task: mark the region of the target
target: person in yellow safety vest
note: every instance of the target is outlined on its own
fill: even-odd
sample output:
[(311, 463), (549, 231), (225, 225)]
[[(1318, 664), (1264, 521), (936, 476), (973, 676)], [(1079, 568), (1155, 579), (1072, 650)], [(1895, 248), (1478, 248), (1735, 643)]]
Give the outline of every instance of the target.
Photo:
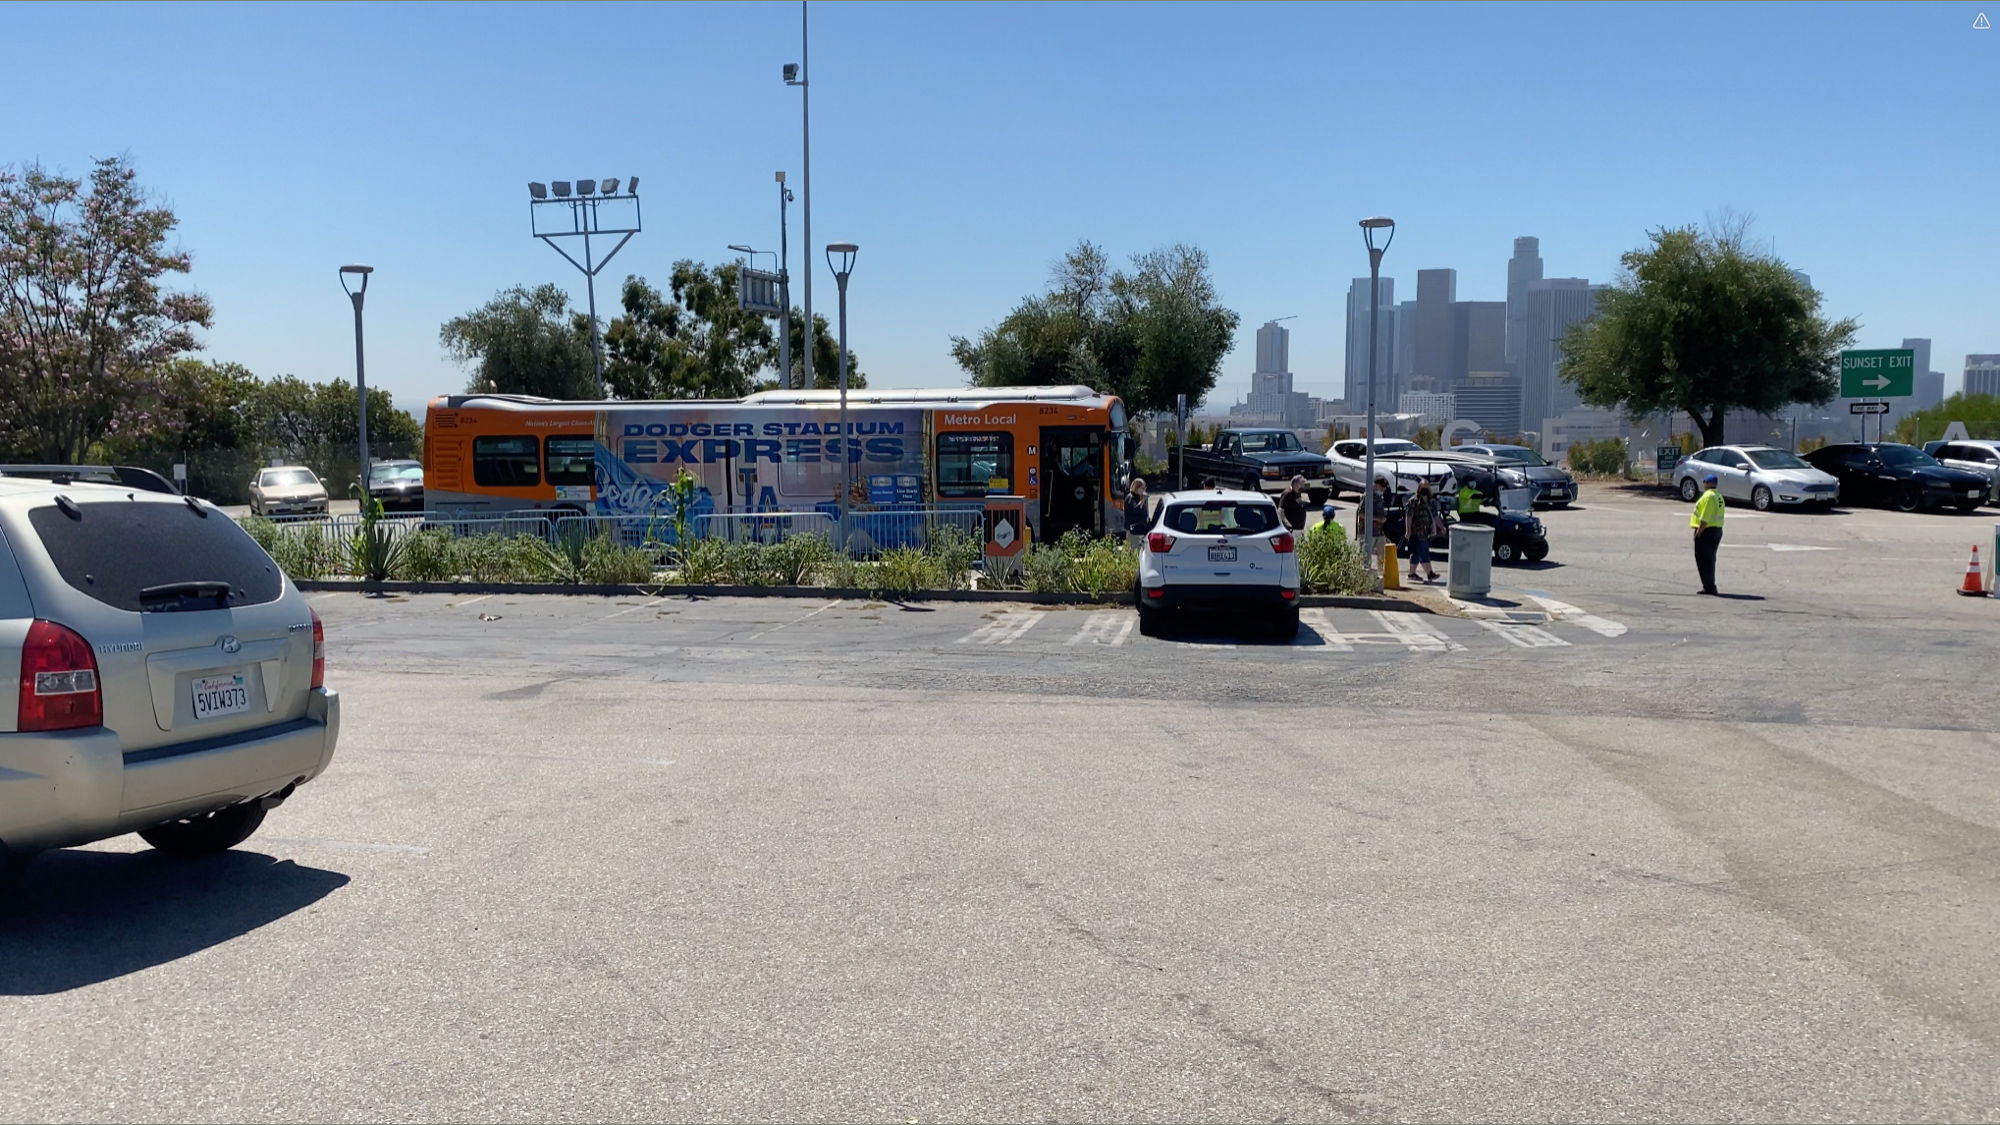
[(1717, 595), (1715, 568), (1718, 549), (1722, 539), (1725, 504), (1718, 490), (1718, 477), (1710, 472), (1701, 479), (1705, 489), (1697, 500), (1690, 522), (1693, 530), (1695, 560), (1702, 585), (1701, 595)]
[(1456, 511), (1461, 518), (1478, 512), (1480, 506), (1477, 494), (1469, 482), (1460, 482), (1456, 494)]

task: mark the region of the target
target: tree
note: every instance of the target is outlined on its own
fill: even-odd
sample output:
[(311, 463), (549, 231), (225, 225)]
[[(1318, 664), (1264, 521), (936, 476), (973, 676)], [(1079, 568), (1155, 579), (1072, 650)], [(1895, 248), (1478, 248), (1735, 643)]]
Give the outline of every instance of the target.
[(623, 315), (613, 320), (604, 337), (608, 355), (605, 382), (618, 397), (632, 399), (737, 398), (749, 393), (759, 372), (775, 355), (775, 335), (765, 318), (737, 307), (738, 264), (730, 263), (712, 268), (689, 259), (676, 262), (666, 295), (651, 287), (642, 276), (628, 277), (622, 292)]
[(1981, 438), (2000, 437), (2000, 396), (1986, 395), (1967, 395), (1960, 393), (1952, 396), (1936, 407), (1912, 412), (1899, 421), (1894, 432), (1895, 440), (1909, 443), (1940, 439), (1947, 426), (1953, 422), (1964, 423), (1968, 436)]
[(1600, 295), (1596, 315), (1571, 327), (1563, 338), (1561, 377), (1576, 386), (1586, 405), (1618, 408), (1635, 417), (1667, 411), (1684, 412), (1701, 431), (1704, 446), (1723, 443), (1725, 413), (1739, 408), (1768, 414), (1794, 402), (1824, 404), (1838, 393), (1838, 352), (1852, 342), (1857, 326), (1852, 318), (1830, 323), (1817, 314), (1821, 296), (1773, 255), (1745, 247), (1743, 224), (1703, 235), (1690, 228), (1655, 230), (1651, 247), (1623, 255), (1624, 277)]
[[(814, 313), (814, 386), (818, 389), (838, 389), (839, 340), (830, 332), (827, 317)], [(790, 334), (789, 354), (792, 372), (790, 384), (802, 385), (804, 372), (804, 320), (802, 311), (796, 305), (789, 314)], [(866, 378), (860, 368), (858, 358), (850, 343), (848, 353), (850, 390), (866, 388)], [(777, 389), (780, 385), (774, 377), (759, 381), (756, 390)]]
[(557, 399), (582, 399), (598, 397), (591, 350), (589, 317), (570, 310), (568, 295), (553, 283), (531, 289), (520, 285), (501, 291), (484, 306), (442, 324), (439, 339), (453, 360), (473, 367), (466, 391), (534, 395)]
[(79, 462), (93, 443), (116, 430), (143, 433), (157, 422), (147, 407), (155, 393), (154, 381), (172, 359), (199, 348), (192, 329), (210, 325), (212, 311), (206, 296), (162, 289), (162, 275), (189, 272), (190, 255), (165, 245), (178, 220), (169, 208), (152, 205), (124, 158), (97, 159), (87, 182), (50, 173), (38, 164), (0, 172), (0, 447), (47, 461)]
[(136, 409), (153, 418), (153, 424), (144, 430), (126, 427), (107, 435), (100, 445), (105, 458), (118, 462), (145, 464), (172, 460), (172, 455), (188, 450), (232, 449), (255, 442), (258, 436), (252, 424), (249, 407), (260, 386), (254, 375), (240, 364), (180, 358), (164, 366), (149, 381), (150, 387), (135, 403)]
[(1134, 416), (1172, 411), (1178, 394), (1198, 403), (1214, 386), (1240, 320), (1236, 312), (1220, 307), (1203, 251), (1181, 243), (1132, 256), (1130, 271), (1113, 271), (1103, 249), (1084, 240), (1054, 265), (1048, 291), (1028, 298), (976, 341), (954, 336), (950, 352), (975, 386), (993, 387), (1077, 383), (1120, 397)]

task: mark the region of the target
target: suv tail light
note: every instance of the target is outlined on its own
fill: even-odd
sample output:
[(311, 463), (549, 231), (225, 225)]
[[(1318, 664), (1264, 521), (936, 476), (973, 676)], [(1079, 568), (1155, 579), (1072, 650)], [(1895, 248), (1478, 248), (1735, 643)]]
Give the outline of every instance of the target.
[(1286, 531), (1272, 538), (1272, 548), (1275, 553), (1282, 554), (1294, 553), (1296, 544), (1294, 535)]
[(87, 641), (71, 629), (47, 620), (37, 619), (29, 627), (22, 650), (17, 729), (22, 732), (56, 731), (101, 726), (103, 721), (102, 697), (94, 656)]
[(1161, 532), (1151, 532), (1147, 538), (1147, 549), (1151, 552), (1157, 554), (1169, 553), (1175, 541), (1174, 536)]
[(319, 615), (309, 607), (312, 629), (312, 645), (311, 688), (316, 689), (323, 688), (325, 667), (324, 656), (324, 634), (323, 625)]

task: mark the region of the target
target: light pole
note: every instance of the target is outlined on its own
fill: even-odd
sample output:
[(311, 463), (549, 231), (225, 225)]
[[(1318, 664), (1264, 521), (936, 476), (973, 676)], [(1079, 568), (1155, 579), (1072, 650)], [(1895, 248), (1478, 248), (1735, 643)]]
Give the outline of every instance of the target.
[[(359, 483), (362, 502), (366, 503), (370, 462), (367, 421), (368, 396), (365, 380), (363, 337), (363, 313), (364, 297), (372, 267), (367, 265), (351, 264), (340, 267), (339, 272), (343, 288), (347, 293), (353, 306), (357, 381), (358, 417)], [(359, 288), (350, 287), (349, 276), (359, 277)]]
[(781, 309), (780, 363), (781, 367), (780, 387), (790, 389), (792, 377), (789, 362), (789, 294), (788, 259), (787, 204), (793, 199), (792, 192), (785, 185), (786, 172), (779, 170), (774, 174), (779, 190), (781, 218), (781, 248), (779, 253)]
[[(1373, 572), (1377, 567), (1373, 522), (1376, 490), (1375, 465), (1376, 395), (1377, 372), (1376, 362), (1379, 321), (1379, 277), (1381, 260), (1393, 238), (1395, 224), (1391, 218), (1371, 217), (1360, 221), (1370, 261), (1371, 279), (1368, 360), (1364, 511), (1361, 537), (1366, 545), (1367, 565)], [(1388, 231), (1381, 246), (1375, 246), (1376, 231)], [(1381, 580), (1379, 572), (1376, 577), (1378, 587)]]
[[(802, 104), (802, 172), (804, 240), (810, 254), (810, 132), (809, 128), (808, 41), (807, 0), (801, 0), (801, 63), (784, 65), (783, 72), (785, 83), (801, 88)], [(808, 260), (803, 293), (803, 376), (802, 389), (812, 390), (816, 384), (814, 372), (815, 326), (812, 310), (812, 271)]]
[(848, 418), (848, 381), (849, 359), (846, 343), (846, 301), (848, 280), (859, 248), (853, 243), (833, 243), (826, 247), (829, 266), (835, 276), (838, 289), (838, 338), (839, 430), (841, 441), (842, 479), (839, 508), (842, 540), (844, 546), (854, 456), (851, 449), (851, 434)]
[[(637, 192), (638, 176), (627, 177), (624, 197), (619, 196), (619, 178), (529, 183), (531, 206), (531, 233), (551, 246), (586, 277), (591, 333), (593, 368), (597, 396), (603, 397), (603, 358), (594, 291), (594, 279), (621, 248), (642, 228)], [(571, 222), (570, 229), (542, 229), (538, 220), (543, 208), (567, 208)], [(606, 226), (600, 222), (600, 205), (612, 203), (614, 212), (629, 212), (630, 226)], [(616, 234), (622, 237), (602, 259), (594, 257), (591, 238)], [(580, 236), (584, 244), (584, 259), (581, 263), (555, 240)]]

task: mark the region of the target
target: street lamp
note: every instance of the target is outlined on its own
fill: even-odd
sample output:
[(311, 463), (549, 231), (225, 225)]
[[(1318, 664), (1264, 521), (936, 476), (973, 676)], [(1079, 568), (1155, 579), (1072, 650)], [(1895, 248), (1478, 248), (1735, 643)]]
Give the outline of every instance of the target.
[[(802, 155), (804, 238), (810, 254), (810, 151), (808, 61), (809, 51), (807, 0), (801, 0), (801, 63), (783, 65), (783, 76), (785, 84), (800, 87), (802, 99)], [(804, 279), (803, 310), (804, 326), (803, 389), (813, 389), (816, 384), (813, 366), (815, 338), (815, 324), (812, 311), (812, 272), (809, 261)]]
[[(1370, 217), (1360, 221), (1370, 262), (1371, 279), (1368, 357), (1364, 511), (1361, 537), (1366, 544), (1367, 564), (1372, 572), (1377, 566), (1373, 523), (1376, 489), (1375, 464), (1376, 399), (1377, 368), (1376, 364), (1379, 311), (1379, 277), (1381, 260), (1393, 238), (1395, 225), (1393, 220), (1385, 217)], [(1375, 242), (1378, 231), (1387, 231), (1379, 248)], [(1381, 579), (1378, 573), (1376, 582), (1379, 588)]]
[[(366, 504), (370, 463), (367, 421), (368, 398), (365, 377), (363, 338), (363, 308), (365, 292), (373, 266), (350, 264), (339, 268), (341, 282), (351, 301), (354, 317), (358, 419), (359, 478), (362, 503)], [(349, 276), (359, 277), (359, 288), (350, 287)]]
[(846, 301), (848, 280), (859, 248), (854, 243), (833, 243), (826, 247), (828, 264), (836, 279), (838, 290), (838, 383), (840, 399), (839, 414), (839, 430), (841, 438), (842, 480), (839, 508), (843, 548), (847, 530), (846, 521), (854, 459), (851, 447), (852, 438), (848, 420), (848, 381), (849, 359), (846, 338)]

